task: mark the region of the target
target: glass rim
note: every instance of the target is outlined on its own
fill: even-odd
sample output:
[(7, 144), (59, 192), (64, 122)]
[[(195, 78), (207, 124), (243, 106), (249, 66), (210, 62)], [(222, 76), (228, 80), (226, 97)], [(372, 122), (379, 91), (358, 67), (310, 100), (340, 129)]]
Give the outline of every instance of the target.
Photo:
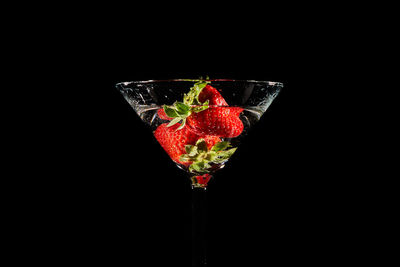
[(214, 82), (212, 81), (221, 82), (232, 82), (253, 83), (261, 83), (266, 84), (272, 86), (279, 86), (283, 87), (283, 83), (279, 82), (269, 81), (251, 80), (247, 80), (227, 79), (158, 79), (154, 80), (148, 80), (130, 81), (120, 82), (115, 85), (121, 85), (126, 86), (130, 84), (141, 84), (152, 83), (173, 82), (190, 82), (207, 81)]

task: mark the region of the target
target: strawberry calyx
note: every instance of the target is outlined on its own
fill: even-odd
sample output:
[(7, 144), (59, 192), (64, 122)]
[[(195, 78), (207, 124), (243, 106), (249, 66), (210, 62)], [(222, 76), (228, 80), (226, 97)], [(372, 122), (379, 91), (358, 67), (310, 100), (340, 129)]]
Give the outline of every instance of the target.
[(211, 82), (207, 81), (201, 80), (194, 84), (194, 85), (186, 95), (184, 93), (183, 102), (176, 101), (173, 105), (164, 105), (163, 108), (166, 115), (172, 119), (166, 127), (170, 127), (178, 123), (182, 124), (176, 129), (178, 130), (182, 129), (186, 123), (186, 118), (190, 116), (193, 112), (197, 113), (209, 108), (209, 100), (207, 100), (203, 103), (199, 101), (199, 95), (204, 87)]
[(216, 144), (209, 150), (206, 142), (203, 138), (197, 140), (196, 145), (186, 145), (185, 148), (186, 154), (182, 154), (179, 160), (182, 162), (191, 162), (188, 170), (192, 173), (196, 173), (201, 174), (208, 173), (212, 167), (212, 164), (222, 163), (226, 161), (233, 155), (237, 148), (226, 149), (231, 147), (230, 143), (226, 141), (222, 141)]

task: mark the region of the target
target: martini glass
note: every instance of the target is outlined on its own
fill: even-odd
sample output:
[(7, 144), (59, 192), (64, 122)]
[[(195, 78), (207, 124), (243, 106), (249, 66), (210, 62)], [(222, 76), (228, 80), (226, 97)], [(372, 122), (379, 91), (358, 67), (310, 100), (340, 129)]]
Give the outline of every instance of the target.
[(170, 157), (176, 166), (186, 172), (191, 181), (192, 191), (192, 266), (206, 266), (205, 220), (206, 216), (206, 191), (208, 184), (214, 173), (225, 166), (229, 159), (235, 155), (243, 137), (247, 135), (252, 126), (257, 123), (275, 98), (284, 85), (278, 82), (247, 80), (217, 79), (171, 79), (169, 80), (156, 80), (121, 82), (115, 85), (137, 114), (150, 129), (154, 136)]

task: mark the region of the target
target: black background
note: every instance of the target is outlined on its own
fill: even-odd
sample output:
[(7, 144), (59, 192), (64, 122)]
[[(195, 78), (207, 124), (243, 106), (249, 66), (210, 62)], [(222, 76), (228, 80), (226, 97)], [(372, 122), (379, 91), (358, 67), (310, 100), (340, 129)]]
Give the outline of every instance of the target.
[[(159, 45), (145, 49), (127, 44), (116, 47), (118, 53), (104, 57), (90, 59), (90, 79), (84, 81), (87, 99), (83, 103), (84, 114), (79, 114), (75, 130), (76, 152), (70, 169), (78, 171), (65, 178), (68, 197), (65, 204), (72, 225), (71, 231), (77, 247), (71, 254), (83, 253), (86, 259), (101, 261), (145, 261), (149, 267), (172, 262), (176, 265), (188, 266), (190, 259), (191, 190), (186, 174), (176, 168), (145, 126), (115, 88), (115, 83), (122, 81), (173, 78), (193, 78), (200, 77), (267, 80), (283, 82), (285, 87), (243, 143), (235, 156), (224, 169), (217, 173), (209, 185), (208, 193), (209, 207), (208, 242), (210, 266), (229, 266), (239, 262), (245, 264), (261, 264), (275, 261), (284, 262), (314, 262), (339, 261), (348, 255), (354, 236), (347, 233), (352, 227), (353, 207), (348, 207), (349, 184), (340, 173), (346, 162), (331, 159), (327, 152), (336, 142), (326, 136), (337, 130), (331, 113), (325, 113), (330, 102), (321, 90), (330, 90), (328, 80), (324, 82), (318, 59), (307, 55), (294, 56), (290, 41), (251, 40), (255, 45), (240, 46), (243, 42), (232, 46), (232, 39), (225, 40), (211, 39), (205, 46), (217, 44), (216, 49), (203, 49), (202, 44), (186, 50), (179, 47), (168, 46), (160, 51)], [(84, 90), (78, 87), (77, 96)], [(246, 44), (250, 36), (243, 36)]]
[[(116, 82), (135, 80), (205, 77), (278, 81), (284, 83), (284, 88), (223, 170), (217, 172), (208, 189), (209, 211), (208, 240), (210, 266), (229, 266), (240, 263), (246, 266), (268, 264), (273, 262), (314, 264), (339, 263), (350, 255), (354, 260), (370, 258), (364, 250), (357, 250), (363, 242), (368, 243), (370, 236), (364, 235), (365, 225), (357, 218), (367, 207), (366, 200), (358, 197), (363, 185), (358, 179), (353, 159), (354, 147), (345, 146), (341, 140), (356, 138), (349, 133), (348, 123), (341, 119), (347, 94), (345, 90), (351, 61), (342, 62), (339, 47), (343, 44), (327, 24), (323, 35), (319, 30), (307, 32), (314, 23), (278, 25), (289, 17), (281, 13), (278, 21), (264, 22), (265, 14), (261, 11), (251, 16), (253, 23), (244, 25), (245, 17), (227, 22), (215, 11), (213, 18), (218, 17), (218, 25), (210, 18), (209, 24), (187, 29), (180, 28), (189, 17), (176, 16), (175, 22), (145, 29), (143, 19), (118, 21), (117, 25), (88, 23), (60, 39), (63, 47), (54, 49), (46, 78), (55, 73), (56, 81), (45, 111), (47, 127), (42, 137), (46, 140), (46, 159), (35, 166), (42, 178), (27, 182), (35, 189), (32, 197), (23, 203), (30, 225), (25, 231), (28, 248), (35, 246), (41, 250), (30, 257), (51, 262), (129, 264), (143, 266), (169, 265), (190, 266), (191, 189), (186, 174), (176, 168), (145, 126), (115, 87)], [(41, 142), (36, 149), (44, 149)]]

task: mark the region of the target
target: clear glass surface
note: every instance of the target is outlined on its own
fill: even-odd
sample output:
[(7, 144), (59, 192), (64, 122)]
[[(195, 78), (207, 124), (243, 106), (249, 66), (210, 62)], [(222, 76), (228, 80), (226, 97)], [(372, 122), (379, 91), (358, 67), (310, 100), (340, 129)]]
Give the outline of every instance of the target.
[(214, 173), (225, 166), (229, 159), (240, 152), (239, 146), (242, 138), (248, 134), (252, 126), (259, 121), (284, 85), (278, 82), (247, 80), (217, 79), (208, 80), (192, 79), (173, 79), (169, 80), (156, 80), (121, 82), (116, 87), (142, 120), (150, 129), (154, 136), (176, 165), (187, 173), (191, 180), (193, 191), (193, 261), (192, 266), (206, 266), (206, 251), (204, 239), (205, 201), (205, 191), (209, 181)]
[[(265, 81), (245, 80), (214, 79), (209, 81), (209, 85), (217, 89), (221, 95), (225, 100), (229, 107), (217, 105), (210, 105), (208, 111), (220, 109), (222, 113), (227, 112), (230, 107), (239, 107), (244, 109), (238, 116), (243, 124), (243, 130), (239, 136), (231, 137), (220, 137), (220, 141), (226, 141), (230, 143), (231, 147), (239, 147), (242, 137), (246, 136), (250, 129), (261, 117), (270, 105), (279, 92), (283, 85), (282, 83)], [(163, 108), (163, 105), (172, 105), (177, 101), (182, 101), (183, 96), (188, 93), (189, 89), (200, 80), (178, 79), (170, 80), (157, 80), (122, 82), (116, 85), (116, 86), (144, 123), (148, 125), (153, 132), (162, 124), (170, 122), (159, 117), (158, 111)], [(208, 172), (211, 174), (224, 167), (226, 162), (221, 162), (213, 165)], [(188, 171), (188, 167), (178, 161), (174, 161), (179, 168)], [(190, 129), (189, 125), (185, 125)]]

